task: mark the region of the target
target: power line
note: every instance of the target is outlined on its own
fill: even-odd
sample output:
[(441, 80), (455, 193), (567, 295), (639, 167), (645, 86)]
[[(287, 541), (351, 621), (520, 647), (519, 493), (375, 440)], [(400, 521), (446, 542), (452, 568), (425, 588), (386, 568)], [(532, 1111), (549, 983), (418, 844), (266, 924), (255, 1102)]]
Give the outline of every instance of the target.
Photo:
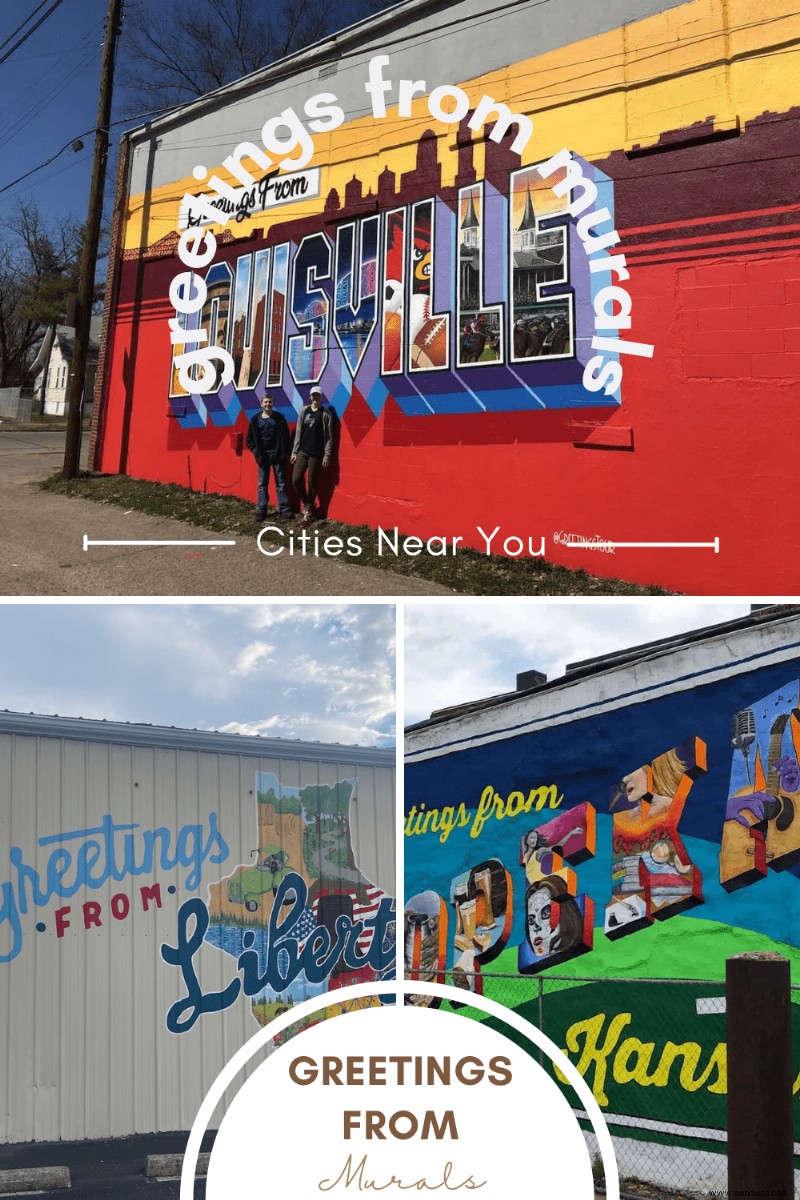
[[(6, 192), (33, 174), (49, 165), (79, 138), (87, 136), (95, 130), (87, 130), (71, 138), (57, 153), (0, 189), (0, 194)], [(186, 107), (186, 102), (182, 101), (173, 105), (125, 117), (111, 123), (110, 127), (133, 122), (152, 116), (166, 116)], [(189, 140), (181, 141), (182, 148), (214, 148), (218, 146), (228, 146), (232, 139), (247, 131), (241, 131), (237, 134), (231, 133), (219, 141), (204, 138), (197, 141)], [(726, 32), (735, 32), (771, 24), (792, 14), (784, 14), (783, 16), (764, 19), (733, 26)], [(576, 90), (559, 93), (559, 99), (564, 100), (573, 97), (585, 99), (594, 99), (603, 92), (593, 93), (582, 87)], [(775, 57), (788, 53), (797, 53), (800, 47), (793, 47), (780, 50), (766, 50), (747, 55), (751, 59)], [(686, 41), (683, 45), (692, 46), (719, 36), (719, 32), (714, 34), (704, 34)], [(634, 56), (627, 60), (630, 66), (660, 55), (657, 53)], [(562, 82), (575, 82), (586, 76), (580, 74), (568, 77)], [(518, 6), (518, 0), (512, 0), (503, 7), (511, 9)], [(540, 7), (549, 0), (533, 0), (532, 7)], [(674, 50), (676, 44), (672, 42), (656, 43)], [(341, 58), (354, 57), (360, 52), (355, 51), (342, 54)], [(397, 39), (396, 45), (403, 41), (414, 40), (408, 37)], [(778, 156), (779, 159), (795, 157), (791, 154)], [(280, 92), (280, 80), (277, 87), (270, 90)], [(56, 0), (55, 7), (64, 0)], [(543, 111), (534, 107), (532, 112)], [(662, 175), (674, 172), (657, 172)], [(651, 50), (652, 46), (642, 48)], [(560, 107), (560, 105), (553, 105), (548, 107)], [(449, 26), (443, 28), (453, 28)]]
[[(1, 195), (29, 177), (52, 163), (78, 140), (96, 132), (94, 127), (72, 136), (56, 153), (14, 180), (0, 188)], [(131, 121), (140, 120), (150, 116), (162, 115), (170, 110), (158, 109), (123, 118), (110, 123), (109, 129), (121, 124), (127, 124)]]
[(95, 132), (92, 128), (72, 138), (63, 145), (59, 151), (58, 151), (48, 159), (28, 171), (10, 183), (0, 189), (0, 194), (2, 194), (47, 166), (54, 161), (80, 138), (86, 137)]
[(34, 16), (44, 7), (48, 0), (42, 0), (29, 16), (25, 18), (19, 26), (6, 38), (4, 42), (0, 43), (0, 51), (14, 38), (18, 35)]
[[(51, 6), (35, 24), (0, 58), (0, 65), (4, 62), (22, 45), (29, 39), (32, 35), (44, 22), (63, 2), (63, 0), (54, 0)], [(37, 9), (30, 16), (34, 16)]]
[[(679, 49), (691, 48), (719, 37), (774, 24), (798, 12), (731, 25), (727, 30), (706, 33), (677, 42), (673, 40), (649, 44), (641, 48), (648, 53), (630, 55), (619, 64), (621, 68), (631, 67)], [(530, 111), (532, 115), (564, 106), (572, 99), (590, 100), (602, 97), (610, 92), (624, 90), (635, 85), (625, 79), (617, 83), (594, 90), (589, 86), (548, 94), (558, 103), (536, 104), (536, 98), (527, 93), (519, 99), (529, 99), (531, 106)], [(196, 141), (181, 139), (181, 148), (211, 148), (228, 144), (230, 139), (251, 134), (253, 129), (227, 135), (221, 142), (202, 138)], [(274, 81), (266, 80), (264, 86), (271, 98), (278, 97), (293, 86), (293, 78), (288, 73)], [(783, 50), (768, 48), (758, 52), (747, 52), (741, 56), (751, 61), (800, 51), (799, 43)], [(424, 41), (429, 43), (451, 35), (453, 24), (465, 24), (470, 18), (426, 30)], [(400, 48), (407, 42), (412, 47), (422, 39), (421, 34), (403, 34), (384, 46), (387, 51)], [(479, 23), (484, 24), (497, 19), (497, 13), (519, 7), (519, 0), (510, 0), (504, 6), (495, 9)], [(164, 111), (165, 115), (193, 105), (209, 97), (205, 96), (181, 102)], [(559, 82), (563, 84), (574, 83), (594, 75), (595, 71), (564, 76)], [(349, 59), (361, 59), (363, 48), (341, 53), (338, 62)], [(539, 8), (551, 0), (533, 0), (523, 7)], [(708, 62), (690, 68), (693, 73), (709, 69), (714, 64)], [(581, 59), (580, 67), (589, 62), (608, 61), (608, 55), (598, 59)], [(686, 69), (680, 69), (663, 78), (678, 78), (686, 73)], [(189, 123), (201, 120), (204, 113), (187, 117)], [(660, 82), (657, 76), (641, 82), (649, 85)], [(546, 68), (546, 72), (561, 71), (560, 67)], [(508, 96), (509, 103), (515, 103), (518, 97)], [(239, 99), (237, 95), (231, 94), (230, 99), (232, 103)], [(348, 112), (346, 116), (358, 119), (355, 113)]]
[(44, 59), (70, 59), (71, 54), (80, 47), (61, 47), (52, 51), (43, 51), (18, 57), (15, 66)]
[(23, 114), (0, 135), (0, 147), (4, 146), (26, 127), (48, 106), (51, 99), (55, 99), (72, 82), (89, 66), (97, 51), (97, 47), (84, 45), (83, 51), (73, 69), (41, 98), (33, 108)]
[(46, 174), (37, 182), (41, 183), (50, 180), (67, 171), (72, 170), (76, 167), (85, 163), (85, 158), (76, 157), (74, 160), (59, 168)]
[[(383, 51), (414, 49), (421, 43), (427, 45), (451, 38), (453, 29), (463, 25), (478, 28), (484, 25), (491, 25), (500, 15), (520, 8), (535, 9), (547, 6), (552, 0), (506, 0), (478, 19), (469, 15), (434, 26), (427, 26), (424, 31), (408, 33), (404, 30), (382, 44)], [(655, 54), (629, 55), (619, 66), (634, 65), (646, 60), (733, 34), (779, 23), (798, 15), (798, 10), (773, 16), (731, 25), (727, 28), (682, 39), (676, 38), (643, 46), (643, 50), (656, 50)], [(293, 60), (313, 49), (313, 45), (266, 66), (205, 95), (180, 101), (174, 108), (188, 107), (253, 79), (251, 86), (255, 91), (255, 76), (271, 68), (277, 69), (284, 66), (280, 76), (274, 80), (267, 79), (263, 86), (273, 95), (290, 89), (296, 81), (295, 72), (304, 68), (292, 67)], [(363, 57), (364, 48), (358, 45), (355, 49), (341, 51), (336, 60), (340, 65), (351, 60), (357, 65)], [(566, 77), (562, 82), (569, 83), (588, 77), (596, 71)], [(588, 62), (608, 62), (609, 55), (605, 54), (593, 59), (581, 59), (581, 67)], [(581, 88), (571, 92), (559, 93), (564, 97), (572, 96), (583, 97), (587, 89)], [(586, 99), (604, 95), (608, 88), (586, 94)], [(747, 52), (733, 57), (755, 58), (762, 55)], [(676, 78), (686, 72), (678, 69), (669, 78)], [(548, 72), (562, 70), (559, 66), (544, 69)], [(242, 95), (238, 92), (231, 96), (232, 100), (240, 99)], [(577, 42), (560, 48), (564, 50), (581, 43)], [(700, 69), (706, 69), (710, 64), (704, 64)]]

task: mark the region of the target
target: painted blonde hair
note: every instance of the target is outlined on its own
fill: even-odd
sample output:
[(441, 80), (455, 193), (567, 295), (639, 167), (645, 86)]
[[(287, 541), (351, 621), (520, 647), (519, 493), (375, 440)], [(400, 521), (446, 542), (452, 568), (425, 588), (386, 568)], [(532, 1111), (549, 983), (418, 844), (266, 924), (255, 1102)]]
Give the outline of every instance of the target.
[(675, 749), (671, 749), (654, 759), (650, 768), (650, 773), (652, 784), (652, 794), (674, 797), (687, 765), (678, 755)]

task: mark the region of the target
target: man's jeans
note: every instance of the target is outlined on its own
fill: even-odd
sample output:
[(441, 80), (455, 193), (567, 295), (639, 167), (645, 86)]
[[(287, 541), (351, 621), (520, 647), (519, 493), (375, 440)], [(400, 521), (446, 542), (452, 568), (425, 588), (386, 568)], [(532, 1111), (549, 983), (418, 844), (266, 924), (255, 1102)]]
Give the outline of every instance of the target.
[(277, 500), (280, 512), (288, 515), (291, 511), (287, 497), (283, 463), (279, 461), (269, 462), (258, 468), (258, 498), (257, 502), (259, 512), (265, 514), (267, 509), (270, 471), (274, 472)]

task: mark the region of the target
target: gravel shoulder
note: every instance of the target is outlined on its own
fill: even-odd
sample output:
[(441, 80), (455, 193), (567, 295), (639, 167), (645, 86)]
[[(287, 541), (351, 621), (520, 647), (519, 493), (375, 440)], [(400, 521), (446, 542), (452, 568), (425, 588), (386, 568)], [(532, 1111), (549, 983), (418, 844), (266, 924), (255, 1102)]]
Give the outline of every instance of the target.
[(252, 535), (237, 535), (235, 547), (167, 547), (107, 546), (83, 548), (85, 535), (91, 540), (219, 540), (223, 536), (185, 523), (40, 491), (38, 483), (61, 468), (64, 434), (60, 432), (21, 432), (0, 433), (0, 594), (15, 596), (179, 595), (184, 596), (347, 596), (452, 595), (450, 589), (432, 582), (323, 557), (282, 554), (271, 558), (260, 553), (256, 543), (257, 526), (254, 522)]

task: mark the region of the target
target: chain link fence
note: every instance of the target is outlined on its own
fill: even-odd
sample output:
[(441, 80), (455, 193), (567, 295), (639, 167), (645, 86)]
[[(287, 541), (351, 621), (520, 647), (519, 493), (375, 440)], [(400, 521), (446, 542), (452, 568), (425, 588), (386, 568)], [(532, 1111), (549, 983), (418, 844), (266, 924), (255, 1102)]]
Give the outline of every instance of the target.
[[(678, 1198), (727, 1194), (727, 1072), (724, 980), (624, 979), (544, 975), (531, 976), (482, 974), (468, 977), (460, 971), (447, 971), (445, 982), (476, 990), (524, 1017), (567, 1053), (593, 1091), (613, 1138), (623, 1189), (640, 1196)], [(586, 1135), (600, 1190), (603, 1184), (600, 1158), (590, 1123), (582, 1110), (575, 1110)], [(500, 1027), (500, 1023), (469, 1003), (465, 994), (466, 1006), (457, 1008), (461, 1014)], [(795, 1045), (800, 1047), (800, 987), (792, 988)], [(550, 1073), (559, 1076), (542, 1051), (532, 1050)], [(440, 975), (407, 973), (409, 978), (442, 980)], [(508, 1025), (502, 1029), (513, 1041), (523, 1040)], [(575, 1096), (564, 1080), (559, 1080), (574, 1106)], [(431, 1003), (431, 998), (420, 994), (419, 1003)], [(442, 1008), (454, 1008), (447, 1000)]]

